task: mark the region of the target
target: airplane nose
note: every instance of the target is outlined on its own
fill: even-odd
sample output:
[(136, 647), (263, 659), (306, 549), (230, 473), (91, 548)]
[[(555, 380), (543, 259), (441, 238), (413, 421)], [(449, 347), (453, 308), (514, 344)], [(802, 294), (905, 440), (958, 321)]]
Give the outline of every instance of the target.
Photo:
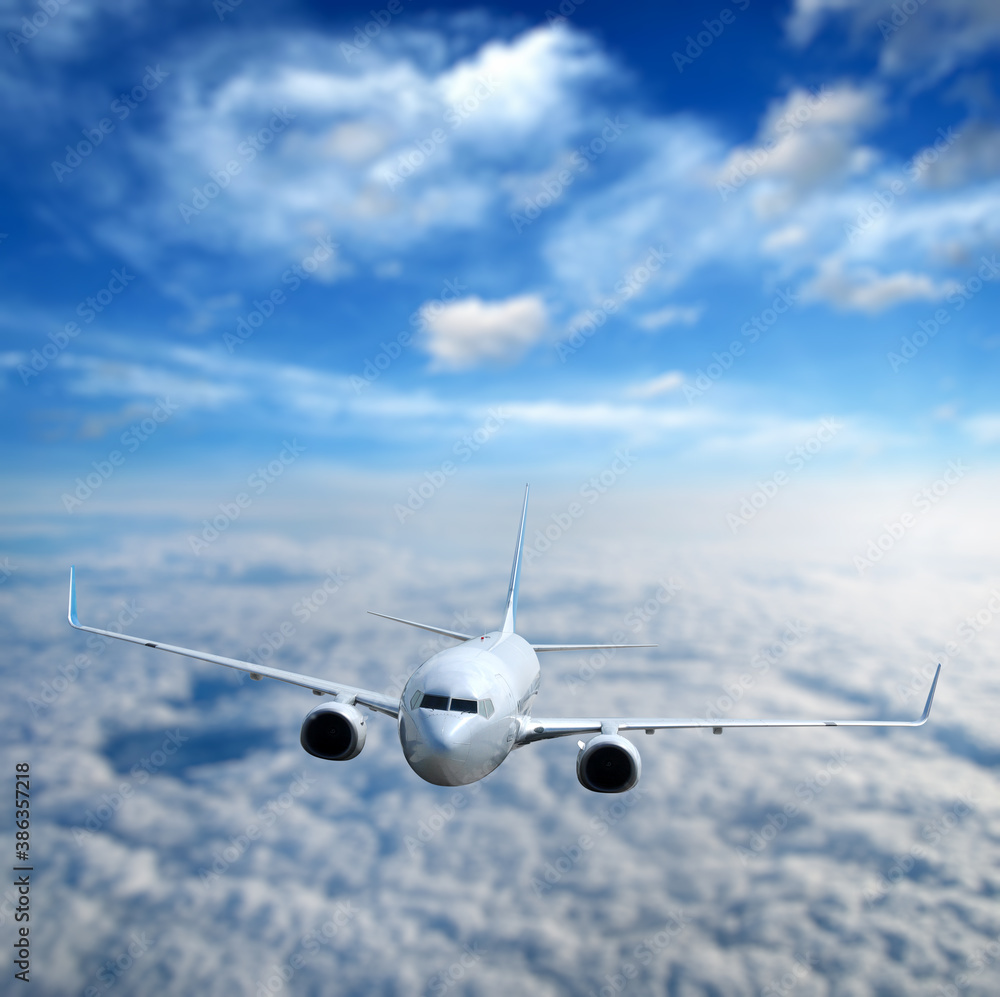
[(464, 785), (475, 780), (468, 770), (467, 762), (470, 750), (469, 729), (467, 722), (460, 718), (428, 711), (418, 710), (411, 714), (401, 713), (399, 732), (405, 758), (413, 770), (424, 780), (436, 785)]

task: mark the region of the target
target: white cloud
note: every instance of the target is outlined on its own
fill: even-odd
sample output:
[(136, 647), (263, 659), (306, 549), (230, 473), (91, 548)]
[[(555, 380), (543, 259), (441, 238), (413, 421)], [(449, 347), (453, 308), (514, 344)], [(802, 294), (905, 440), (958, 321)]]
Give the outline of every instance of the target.
[[(93, 182), (97, 237), (178, 287), (194, 287), (204, 269), (191, 264), (190, 245), (219, 254), (212, 289), (201, 297), (219, 297), (221, 267), (231, 266), (232, 287), (270, 280), (323, 234), (334, 233), (342, 248), (334, 273), (421, 276), (419, 247), (472, 232), (490, 242), (511, 233), (502, 205), (513, 194), (530, 192), (613, 112), (628, 129), (523, 235), (528, 253), (539, 253), (537, 284), (491, 287), (494, 298), (527, 293), (544, 300), (551, 315), (573, 315), (613, 297), (628, 321), (646, 330), (696, 320), (694, 311), (667, 303), (704, 267), (769, 268), (812, 285), (818, 297), (873, 311), (904, 300), (932, 300), (945, 284), (935, 269), (968, 259), (997, 234), (996, 135), (991, 127), (971, 125), (863, 237), (853, 241), (844, 234), (889, 180), (906, 174), (902, 163), (872, 147), (870, 134), (885, 117), (885, 84), (839, 81), (816, 93), (793, 84), (762, 113), (753, 142), (732, 148), (703, 116), (653, 116), (636, 100), (613, 108), (597, 94), (618, 78), (612, 61), (592, 37), (573, 27), (539, 28), (477, 45), (464, 38), (461, 57), (451, 27), (415, 30), (399, 22), (355, 62), (344, 61), (335, 38), (276, 31), (262, 47), (251, 33), (195, 48), (165, 82), (162, 125), (123, 132), (104, 152), (101, 170), (79, 171), (81, 191)], [(430, 348), (442, 368), (522, 355), (541, 333), (531, 324), (523, 332), (495, 329), (482, 337), (481, 349), (450, 326)], [(234, 156), (242, 170), (187, 223), (179, 211)], [(251, 162), (238, 151), (248, 133), (267, 126), (276, 106), (295, 116)], [(653, 246), (671, 254), (646, 283), (619, 290)], [(802, 25), (823, 23), (832, 10), (855, 7), (816, 0), (796, 7)], [(216, 322), (212, 308), (200, 308), (202, 326)], [(643, 295), (641, 318), (628, 314)], [(830, 258), (842, 265), (831, 275)]]
[(906, 271), (883, 275), (870, 268), (859, 268), (847, 274), (836, 261), (826, 261), (816, 276), (802, 288), (803, 297), (812, 300), (826, 300), (841, 309), (861, 311), (874, 314), (900, 303), (917, 300), (936, 301), (942, 299), (958, 286), (952, 281), (935, 282), (930, 276)]
[(797, 224), (787, 226), (769, 233), (762, 242), (762, 249), (767, 252), (781, 252), (787, 249), (792, 249), (802, 245), (808, 241), (809, 233), (804, 226)]
[(964, 420), (962, 427), (979, 445), (990, 445), (1000, 442), (1000, 414), (994, 413), (986, 413)]
[(430, 303), (422, 307), (421, 314), (426, 328), (425, 347), (432, 357), (437, 367), (454, 370), (466, 369), (490, 362), (508, 362), (517, 359), (542, 337), (548, 326), (548, 316), (544, 301), (536, 295), (529, 294), (494, 302), (485, 302), (476, 295), (447, 304)]
[[(221, 253), (283, 257), (296, 252), (304, 231), (336, 231), (356, 256), (367, 257), (391, 247), (401, 253), (436, 230), (463, 231), (482, 224), (486, 210), (502, 193), (502, 179), (523, 170), (532, 173), (571, 146), (601, 111), (584, 100), (588, 81), (612, 79), (612, 64), (587, 35), (564, 27), (535, 28), (509, 40), (493, 40), (450, 64), (428, 64), (422, 49), (428, 33), (394, 24), (391, 46), (370, 49), (364, 59), (345, 64), (334, 39), (280, 31), (269, 36), (263, 54), (250, 35), (197, 51), (172, 72), (176, 82), (159, 132), (127, 135), (118, 202), (110, 212), (106, 186), (92, 192), (102, 214), (102, 237), (151, 263), (177, 247), (194, 243)], [(229, 162), (240, 168), (195, 216), (181, 212)], [(275, 108), (287, 117), (258, 150), (245, 145), (248, 137), (272, 126)], [(150, 183), (133, 190), (125, 177), (141, 173)]]
[(630, 396), (640, 398), (646, 398), (653, 397), (676, 390), (684, 384), (684, 375), (678, 370), (667, 372), (655, 378), (631, 386), (627, 391)]
[(637, 325), (648, 331), (654, 331), (675, 324), (681, 324), (692, 325), (696, 323), (703, 311), (703, 306), (680, 306), (672, 305), (641, 316), (637, 320)]
[[(943, 149), (937, 148), (932, 144), (914, 155), (914, 169), (921, 168), (920, 181), (929, 187), (954, 187), (987, 178), (993, 178), (1000, 174), (1000, 128), (984, 121), (972, 120), (963, 126), (951, 145)], [(938, 145), (944, 145), (944, 138), (938, 138)]]
[(754, 185), (765, 179), (775, 179), (791, 187), (780, 200), (771, 191), (760, 204), (781, 204), (786, 209), (802, 192), (867, 168), (874, 159), (873, 152), (857, 143), (860, 135), (884, 117), (883, 95), (877, 88), (842, 83), (812, 91), (796, 87), (785, 98), (773, 102), (761, 122), (755, 146), (734, 148), (720, 169), (717, 178), (720, 186), (735, 191), (749, 183)]
[(847, 18), (855, 43), (876, 40), (881, 46), (879, 68), (885, 76), (912, 76), (925, 85), (942, 78), (958, 66), (966, 64), (1000, 45), (1000, 13), (994, 0), (951, 0), (946, 4), (938, 4), (924, 0), (913, 0), (909, 3), (880, 4), (862, 0), (798, 0), (786, 22), (786, 30), (792, 42), (802, 47), (809, 44), (826, 23), (838, 17)]
[[(925, 658), (955, 639), (962, 655), (946, 668), (929, 725), (872, 737), (863, 731), (667, 732), (635, 739), (644, 761), (640, 795), (608, 799), (589, 794), (575, 782), (575, 738), (519, 749), (477, 787), (444, 790), (424, 784), (406, 767), (391, 720), (371, 715), (366, 749), (351, 763), (327, 763), (302, 755), (296, 735), (314, 697), (274, 682), (237, 684), (226, 670), (118, 642), (97, 652), (66, 626), (39, 642), (50, 607), (65, 598), (64, 563), (89, 564), (79, 581), (84, 621), (107, 623), (124, 597), (143, 607), (142, 633), (241, 654), (288, 621), (295, 631), (273, 658), (292, 668), (382, 689), (441, 644), (365, 614), (372, 607), (449, 626), (452, 611), (468, 612), (471, 628), (495, 626), (519, 499), (454, 481), (420, 511), (420, 530), (384, 535), (389, 498), (341, 477), (314, 491), (323, 529), (302, 530), (300, 489), (283, 517), (255, 506), (197, 563), (185, 546), (184, 531), (128, 507), (110, 539), (100, 530), (57, 535), (17, 558), (41, 583), (4, 589), (0, 607), (10, 674), (2, 718), (32, 749), (32, 772), (47, 791), (35, 830), (53, 845), (46, 880), (47, 914), (33, 943), (51, 993), (79, 993), (142, 932), (154, 943), (142, 958), (123, 960), (114, 988), (124, 994), (200, 992), (209, 975), (216, 992), (255, 993), (260, 986), (320, 994), (333, 978), (344, 997), (441, 989), (450, 966), (485, 997), (510, 993), (510, 982), (543, 995), (596, 991), (626, 963), (636, 967), (636, 992), (650, 992), (675, 971), (689, 992), (760, 993), (794, 976), (799, 989), (912, 993), (953, 984), (966, 959), (995, 941), (995, 901), (982, 890), (982, 869), (996, 866), (995, 711), (996, 618), (968, 639), (955, 626), (992, 598), (981, 565), (998, 547), (986, 482), (979, 509), (952, 495), (932, 512), (940, 539), (916, 531), (862, 579), (844, 558), (912, 486), (897, 479), (880, 490), (850, 480), (789, 487), (736, 538), (718, 536), (738, 496), (696, 491), (686, 482), (645, 495), (625, 480), (609, 488), (523, 571), (519, 620), (526, 637), (599, 640), (620, 628), (661, 646), (603, 663), (560, 654), (543, 659), (539, 715), (697, 715), (709, 708), (734, 716), (913, 716), (926, 689)], [(581, 498), (535, 488), (529, 512), (529, 542)], [(130, 771), (175, 728), (186, 738), (169, 767), (139, 785)], [(349, 581), (304, 623), (291, 611), (340, 565)], [(90, 664), (36, 717), (23, 699), (65, 684), (66, 663), (83, 652)], [(257, 816), (304, 772), (308, 788), (264, 823)], [(117, 811), (80, 845), (71, 832), (107, 802)], [(211, 507), (220, 497), (196, 476), (182, 486)], [(666, 604), (657, 601), (663, 577), (685, 586)], [(900, 870), (915, 843), (923, 850), (919, 870)], [(656, 944), (678, 908), (684, 930)], [(470, 965), (457, 962), (473, 942), (483, 954)], [(903, 939), (897, 958), (886, 958), (885, 938)], [(889, 888), (874, 906), (865, 895), (884, 881)], [(663, 872), (661, 887), (649, 890), (650, 868)], [(220, 880), (200, 880), (215, 862)], [(346, 902), (352, 916), (332, 920)]]

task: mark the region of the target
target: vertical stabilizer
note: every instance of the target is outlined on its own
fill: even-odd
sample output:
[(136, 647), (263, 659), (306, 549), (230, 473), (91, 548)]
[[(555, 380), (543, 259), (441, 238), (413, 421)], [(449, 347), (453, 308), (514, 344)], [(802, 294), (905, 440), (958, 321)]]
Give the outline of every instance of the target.
[(521, 567), (529, 487), (526, 485), (520, 525), (512, 568), (507, 596), (504, 619), (501, 630), (504, 633), (513, 633), (515, 629), (516, 608), (517, 604), (519, 581)]

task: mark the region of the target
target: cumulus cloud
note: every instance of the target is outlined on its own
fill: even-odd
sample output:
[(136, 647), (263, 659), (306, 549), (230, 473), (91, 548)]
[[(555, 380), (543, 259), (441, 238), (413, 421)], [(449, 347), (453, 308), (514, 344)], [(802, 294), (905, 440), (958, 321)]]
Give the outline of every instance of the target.
[[(254, 993), (260, 987), (318, 994), (334, 979), (347, 997), (381, 991), (433, 992), (454, 979), (487, 995), (509, 994), (512, 977), (539, 994), (587, 993), (630, 963), (638, 989), (662, 992), (672, 979), (691, 992), (757, 993), (793, 975), (801, 989), (913, 991), (950, 984), (997, 934), (996, 910), (982, 877), (998, 860), (993, 673), (1000, 623), (981, 564), (997, 554), (988, 481), (978, 508), (950, 494), (934, 511), (939, 538), (915, 531), (863, 579), (850, 570), (849, 556), (885, 518), (884, 503), (911, 491), (906, 481), (884, 490), (826, 482), (780, 507), (764, 508), (742, 534), (724, 544), (704, 524), (723, 520), (738, 496), (658, 490), (654, 497), (615, 483), (523, 570), (519, 629), (538, 640), (600, 640), (618, 629), (661, 646), (608, 659), (547, 655), (537, 711), (549, 715), (694, 715), (913, 716), (927, 689), (925, 661), (951, 640), (962, 644), (946, 668), (931, 723), (917, 730), (678, 731), (635, 740), (644, 760), (640, 792), (627, 798), (590, 795), (576, 783), (574, 738), (515, 751), (484, 783), (454, 791), (424, 784), (406, 767), (391, 720), (371, 715), (366, 750), (350, 763), (328, 763), (304, 755), (296, 739), (314, 697), (278, 683), (239, 682), (224, 669), (118, 643), (96, 649), (65, 624), (40, 643), (53, 607), (65, 600), (64, 563), (77, 561), (83, 621), (106, 624), (134, 599), (138, 633), (244, 656), (261, 647), (273, 663), (387, 690), (446, 641), (366, 616), (370, 607), (473, 631), (497, 624), (519, 499), (451, 484), (421, 511), (422, 529), (383, 540), (390, 499), (340, 479), (337, 516), (322, 498), (324, 529), (301, 534), (300, 494), (284, 516), (252, 509), (195, 564), (180, 530), (152, 517), (116, 521), (114, 544), (98, 529), (37, 548), (17, 560), (38, 584), (0, 587), (0, 620), (8, 640), (5, 730), (27, 754), (43, 805), (34, 819), (35, 841), (51, 843), (33, 967), (49, 993), (81, 992), (133, 945), (113, 984), (120, 994), (191, 994), (209, 978), (215, 992)], [(581, 496), (537, 489), (529, 512), (529, 538)], [(348, 580), (307, 619), (294, 612), (336, 566)], [(136, 775), (173, 733), (177, 752), (141, 783)], [(476, 553), (439, 541), (467, 530)], [(981, 628), (969, 639), (959, 626), (971, 614)], [(132, 932), (148, 944), (137, 958)]]
[(421, 313), (426, 332), (424, 343), (436, 366), (443, 369), (460, 370), (491, 362), (509, 362), (518, 358), (544, 335), (548, 326), (548, 316), (544, 301), (538, 295), (528, 294), (494, 302), (487, 302), (475, 295), (443, 305), (432, 303), (422, 306)]
[(859, 268), (847, 273), (836, 261), (826, 261), (815, 278), (804, 285), (802, 292), (807, 299), (828, 301), (839, 309), (863, 311), (873, 315), (900, 303), (917, 300), (936, 301), (943, 298), (958, 286), (952, 281), (935, 282), (929, 275), (904, 271), (883, 275), (870, 268)]
[[(213, 251), (282, 258), (298, 252), (304, 232), (336, 232), (349, 239), (354, 254), (365, 258), (390, 246), (404, 251), (437, 230), (464, 231), (476, 225), (500, 193), (500, 178), (523, 169), (531, 172), (564, 149), (594, 116), (585, 99), (591, 83), (612, 78), (611, 62), (587, 35), (561, 26), (531, 29), (511, 39), (487, 41), (470, 53), (443, 61), (426, 56), (427, 33), (394, 24), (391, 47), (372, 46), (361, 58), (345, 63), (333, 37), (279, 31), (268, 36), (264, 51), (250, 33), (184, 54), (163, 86), (175, 86), (156, 132), (125, 136), (121, 153), (107, 156), (106, 163), (121, 176), (117, 202), (107, 201), (111, 187), (90, 188), (85, 174), (82, 191), (92, 195), (102, 237), (116, 247), (162, 263), (172, 248), (195, 245)], [(137, 172), (146, 182), (133, 184)]]
[(879, 69), (887, 76), (914, 76), (926, 84), (943, 77), (966, 60), (980, 55), (1000, 45), (1000, 13), (992, 0), (958, 0), (942, 5), (920, 0), (883, 6), (862, 0), (797, 0), (786, 21), (786, 30), (793, 44), (807, 46), (825, 25), (835, 19), (846, 20), (856, 41), (875, 41), (880, 47)]
[(756, 144), (745, 148), (735, 148), (718, 173), (718, 187), (729, 194), (748, 182), (771, 178), (786, 183), (792, 190), (779, 194), (768, 192), (758, 198), (758, 205), (769, 213), (779, 204), (785, 208), (804, 191), (829, 182), (833, 177), (842, 177), (865, 169), (877, 158), (872, 150), (859, 144), (859, 136), (884, 116), (882, 93), (876, 88), (842, 83), (812, 91), (795, 87), (784, 99), (773, 102), (762, 120)]

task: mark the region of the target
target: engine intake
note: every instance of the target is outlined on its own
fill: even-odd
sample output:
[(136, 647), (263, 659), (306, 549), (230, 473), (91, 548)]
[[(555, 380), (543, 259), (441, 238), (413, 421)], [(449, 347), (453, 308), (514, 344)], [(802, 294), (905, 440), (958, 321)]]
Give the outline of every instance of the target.
[(638, 783), (641, 772), (641, 759), (635, 746), (628, 739), (616, 734), (601, 734), (592, 738), (580, 750), (577, 761), (577, 776), (580, 783), (589, 790), (602, 793), (619, 793), (628, 791)]
[(322, 705), (311, 711), (304, 720), (300, 734), (300, 742), (305, 751), (314, 756), (328, 760), (349, 760), (357, 756), (363, 748), (366, 740), (366, 720), (356, 707), (342, 703), (330, 702)]

